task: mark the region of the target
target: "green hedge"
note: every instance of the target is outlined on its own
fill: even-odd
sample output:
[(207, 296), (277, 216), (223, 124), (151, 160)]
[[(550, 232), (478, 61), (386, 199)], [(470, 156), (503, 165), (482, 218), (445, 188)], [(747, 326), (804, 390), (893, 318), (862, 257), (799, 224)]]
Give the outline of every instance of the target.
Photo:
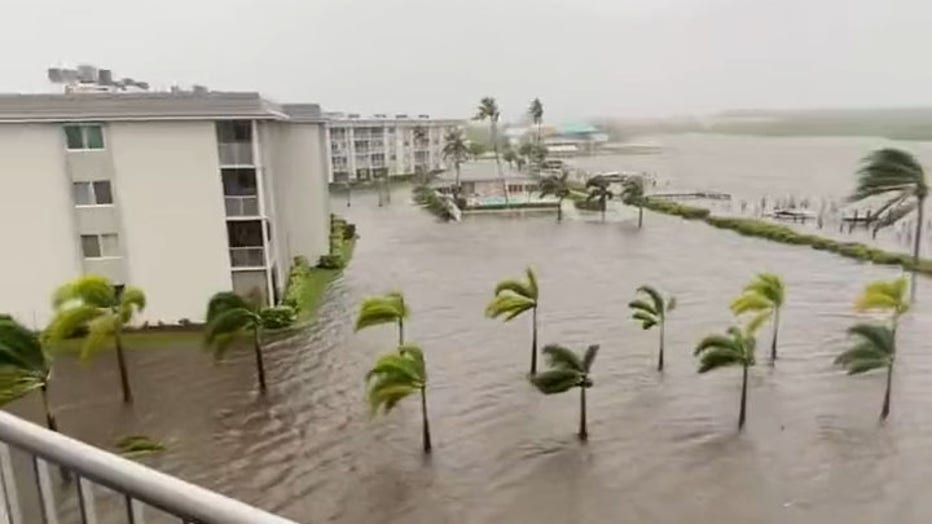
[(642, 203), (643, 207), (655, 211), (667, 214), (679, 216), (683, 218), (691, 220), (700, 219), (705, 219), (710, 216), (710, 210), (704, 208), (682, 204), (667, 200), (647, 197), (643, 199)]

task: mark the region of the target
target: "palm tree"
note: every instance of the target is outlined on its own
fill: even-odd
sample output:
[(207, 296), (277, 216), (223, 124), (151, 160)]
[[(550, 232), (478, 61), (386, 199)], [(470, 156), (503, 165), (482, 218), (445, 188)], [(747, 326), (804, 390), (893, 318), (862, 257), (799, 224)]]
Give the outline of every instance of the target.
[(532, 268), (528, 266), (526, 270), (527, 282), (510, 279), (498, 282), (494, 290), (494, 297), (485, 310), (486, 317), (493, 318), (503, 317), (506, 323), (530, 309), (532, 313), (532, 334), (530, 375), (536, 374), (537, 366), (537, 341), (538, 337), (537, 312), (539, 292), (536, 275)]
[(899, 318), (909, 310), (910, 305), (906, 295), (907, 280), (903, 277), (889, 281), (876, 281), (868, 284), (865, 289), (855, 302), (855, 309), (860, 312), (875, 311), (887, 312), (891, 314), (891, 322), (894, 329), (896, 328)]
[(699, 373), (704, 373), (711, 370), (723, 367), (741, 365), (743, 370), (740, 409), (738, 426), (739, 430), (743, 428), (746, 416), (748, 367), (755, 365), (755, 353), (756, 340), (753, 333), (749, 331), (744, 331), (734, 326), (727, 329), (727, 335), (710, 335), (701, 340), (697, 346), (694, 354), (700, 357)]
[(777, 344), (780, 316), (780, 312), (785, 300), (785, 287), (779, 276), (771, 273), (760, 273), (744, 288), (742, 293), (732, 301), (730, 308), (735, 315), (741, 315), (745, 313), (755, 313), (748, 323), (748, 332), (755, 333), (767, 321), (773, 318), (773, 332), (771, 348), (771, 361), (774, 362), (777, 358)]
[(608, 200), (614, 199), (614, 194), (609, 188), (611, 183), (601, 175), (597, 175), (587, 180), (585, 186), (589, 191), (586, 201), (598, 201), (600, 208), (602, 221), (604, 222), (606, 209)]
[(675, 297), (670, 297), (665, 300), (657, 290), (650, 286), (645, 285), (638, 287), (636, 293), (643, 293), (651, 301), (637, 299), (627, 304), (632, 311), (632, 319), (641, 322), (643, 330), (647, 330), (656, 325), (659, 326), (659, 344), (658, 371), (663, 371), (664, 365), (664, 346), (665, 324), (667, 313), (673, 311), (676, 305)]
[(426, 397), (427, 376), (424, 358), (421, 349), (413, 345), (400, 345), (396, 353), (391, 353), (380, 356), (371, 370), (367, 373), (366, 378), (369, 404), (374, 415), (382, 407), (387, 414), (403, 398), (417, 391), (420, 391), (423, 428), (423, 449), (425, 453), (430, 453), (432, 447), (429, 426)]
[(879, 229), (893, 224), (913, 212), (917, 211), (913, 251), (914, 264), (911, 288), (911, 297), (915, 298), (917, 270), (920, 260), (920, 247), (924, 217), (924, 203), (929, 191), (923, 168), (912, 154), (905, 151), (892, 148), (877, 149), (865, 157), (860, 168), (857, 172), (857, 186), (849, 201), (856, 202), (870, 197), (882, 195), (890, 198), (876, 212), (871, 215), (875, 232)]
[(265, 393), (267, 389), (261, 342), (261, 333), (263, 326), (262, 308), (257, 305), (257, 299), (251, 303), (231, 291), (215, 293), (209, 300), (206, 318), (205, 337), (205, 346), (212, 349), (216, 358), (221, 358), (229, 348), (232, 342), (239, 336), (251, 331), (260, 392)]
[(561, 175), (551, 175), (542, 179), (540, 183), (540, 197), (551, 195), (558, 199), (558, 206), (557, 223), (562, 220), (562, 201), (569, 196), (571, 192), (569, 186), (568, 181), (569, 171), (563, 171)]
[(355, 331), (377, 325), (388, 323), (397, 323), (399, 344), (404, 346), (404, 319), (408, 317), (410, 312), (406, 305), (403, 295), (399, 292), (392, 292), (385, 295), (367, 297), (362, 301), (356, 323)]
[(543, 106), (539, 98), (535, 98), (531, 103), (528, 110), (528, 115), (537, 128), (536, 139), (536, 143), (540, 146), (541, 140), (541, 128), (544, 111)]
[(0, 404), (4, 404), (27, 394), (37, 389), (41, 392), (42, 401), (48, 429), (58, 431), (55, 418), (51, 410), (48, 395), (48, 388), (51, 378), (52, 359), (38, 335), (17, 322), (8, 316), (0, 315)]
[(643, 216), (643, 203), (645, 195), (645, 185), (643, 177), (639, 176), (631, 176), (626, 178), (622, 184), (622, 191), (620, 197), (625, 204), (632, 205), (637, 205), (638, 209), (638, 228), (642, 228)]
[(548, 345), (543, 348), (543, 352), (548, 358), (549, 369), (531, 378), (531, 382), (543, 393), (548, 395), (566, 392), (572, 388), (580, 387), (580, 419), (578, 437), (584, 441), (588, 439), (587, 423), (586, 390), (595, 384), (590, 376), (591, 367), (598, 351), (600, 345), (589, 345), (582, 358), (572, 351), (560, 345)]
[(507, 206), (509, 202), (507, 187), (501, 165), (501, 160), (499, 154), (499, 146), (497, 128), (497, 124), (500, 117), (500, 112), (496, 100), (492, 97), (483, 97), (480, 101), (474, 120), (489, 120), (491, 140), (495, 157), (498, 175), (500, 179), (505, 200)]
[(452, 161), (454, 166), (456, 175), (455, 184), (458, 188), (460, 186), (461, 164), (467, 160), (469, 156), (469, 149), (466, 143), (462, 130), (458, 129), (452, 129), (444, 136), (444, 144), (442, 150), (442, 155), (444, 159)]
[(835, 364), (845, 367), (849, 375), (854, 375), (881, 368), (887, 368), (886, 386), (880, 419), (885, 421), (890, 411), (890, 398), (893, 368), (896, 349), (895, 344), (895, 330), (887, 326), (861, 323), (848, 329), (848, 333), (857, 337), (858, 341), (854, 347), (838, 356), (835, 360)]
[(515, 163), (518, 159), (518, 155), (511, 147), (507, 147), (502, 155), (502, 159), (508, 164), (510, 169), (513, 168)]
[(61, 341), (86, 329), (87, 334), (82, 345), (81, 356), (85, 360), (104, 346), (112, 339), (115, 347), (124, 403), (131, 403), (133, 399), (122, 341), (122, 331), (136, 313), (142, 311), (146, 304), (146, 297), (142, 290), (133, 286), (115, 285), (107, 278), (97, 275), (85, 275), (61, 286), (54, 294), (53, 303), (56, 313), (47, 331), (49, 342)]

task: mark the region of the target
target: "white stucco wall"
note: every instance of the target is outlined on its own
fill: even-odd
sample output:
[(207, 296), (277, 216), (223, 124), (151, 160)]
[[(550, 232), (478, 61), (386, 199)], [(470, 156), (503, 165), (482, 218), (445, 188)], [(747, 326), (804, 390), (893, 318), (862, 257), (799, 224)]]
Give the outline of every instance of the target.
[(56, 124), (0, 124), (0, 180), (4, 181), (0, 194), (0, 228), (3, 250), (0, 260), (0, 313), (9, 313), (28, 326), (43, 327), (51, 316), (50, 299), (55, 287), (80, 274), (81, 270), (70, 183), (65, 171), (63, 130)]
[(122, 224), (121, 239), (127, 257), (128, 283), (142, 288), (148, 296), (148, 306), (141, 319), (154, 323), (158, 321), (175, 322), (183, 318), (198, 321), (203, 320), (207, 301), (214, 292), (232, 289), (221, 178), (218, 162), (215, 127), (213, 122), (149, 122), (109, 123), (109, 142), (116, 173), (115, 191)]

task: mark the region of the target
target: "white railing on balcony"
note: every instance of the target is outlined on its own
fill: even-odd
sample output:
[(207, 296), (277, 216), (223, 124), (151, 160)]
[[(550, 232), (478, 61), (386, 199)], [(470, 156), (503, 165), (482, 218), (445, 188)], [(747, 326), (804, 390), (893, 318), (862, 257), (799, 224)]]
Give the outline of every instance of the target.
[(253, 148), (251, 142), (219, 142), (218, 145), (219, 156), (221, 165), (253, 165)]
[[(5, 412), (0, 412), (0, 524), (20, 524), (74, 522), (93, 524), (100, 522), (124, 522), (132, 524), (142, 524), (148, 516), (151, 522), (166, 522), (165, 517), (172, 517), (180, 524), (295, 524), (294, 522), (200, 487), (44, 428)], [(73, 503), (70, 512), (62, 511), (65, 499)], [(13, 461), (13, 452), (26, 458), (26, 462)], [(118, 504), (95, 504), (115, 497)]]
[(259, 216), (258, 196), (224, 196), (226, 212), (226, 216)]
[(233, 247), (229, 248), (232, 267), (265, 267), (264, 249), (261, 247)]

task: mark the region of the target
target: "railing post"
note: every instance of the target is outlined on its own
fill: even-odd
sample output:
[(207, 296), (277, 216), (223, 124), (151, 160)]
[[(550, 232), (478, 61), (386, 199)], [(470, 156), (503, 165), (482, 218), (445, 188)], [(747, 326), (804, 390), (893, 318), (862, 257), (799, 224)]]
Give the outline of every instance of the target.
[(96, 513), (94, 504), (93, 483), (79, 476), (76, 483), (82, 524), (97, 524)]
[(44, 524), (58, 524), (57, 513), (54, 500), (54, 494), (47, 462), (35, 455), (32, 456), (33, 461), (40, 508)]
[(23, 522), (20, 510), (17, 490), (13, 473), (11, 455), (9, 447), (4, 443), (0, 443), (0, 485), (0, 494), (2, 505), (0, 508), (0, 523), (5, 524), (20, 524)]

